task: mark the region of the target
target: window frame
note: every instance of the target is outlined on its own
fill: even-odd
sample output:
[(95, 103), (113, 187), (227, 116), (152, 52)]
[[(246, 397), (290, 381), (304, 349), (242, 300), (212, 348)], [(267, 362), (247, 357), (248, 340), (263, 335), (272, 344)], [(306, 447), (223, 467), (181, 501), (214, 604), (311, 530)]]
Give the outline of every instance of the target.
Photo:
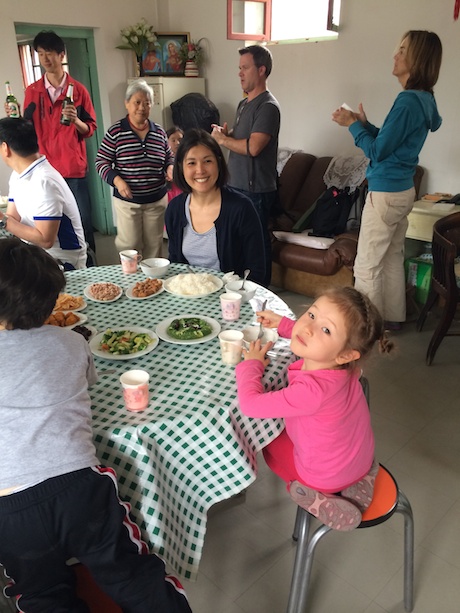
[[(227, 40), (236, 40), (271, 43), (275, 44), (293, 42), (306, 42), (310, 40), (318, 40), (315, 38), (307, 38), (298, 40), (290, 39), (279, 41), (271, 41), (271, 35), (272, 11), (272, 0), (241, 0), (251, 2), (260, 2), (264, 4), (264, 15), (263, 34), (257, 34), (243, 33), (234, 31), (233, 16), (233, 0), (227, 0)], [(328, 8), (326, 30), (332, 33), (338, 33), (339, 29), (339, 25), (334, 23), (334, 4), (335, 0), (328, 0)]]
[(248, 41), (246, 40), (261, 42), (270, 42), (271, 26), (271, 0), (242, 0), (244, 1), (259, 2), (264, 4), (264, 15), (263, 34), (252, 34), (237, 32), (233, 31), (233, 0), (227, 0), (227, 40), (239, 40)]
[[(24, 85), (24, 89), (41, 78), (45, 72), (40, 63), (38, 58), (38, 54), (34, 49), (32, 40), (20, 40), (17, 43)], [(67, 50), (65, 50), (65, 54), (62, 63), (63, 69), (67, 74), (69, 71), (67, 54)]]

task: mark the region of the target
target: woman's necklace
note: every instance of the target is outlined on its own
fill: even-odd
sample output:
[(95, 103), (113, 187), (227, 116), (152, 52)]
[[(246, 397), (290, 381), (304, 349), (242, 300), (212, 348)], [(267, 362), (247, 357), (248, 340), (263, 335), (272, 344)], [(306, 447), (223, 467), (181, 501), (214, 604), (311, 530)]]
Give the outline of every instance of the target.
[(128, 121), (132, 129), (136, 131), (137, 132), (142, 132), (148, 129), (149, 124), (149, 120), (147, 119), (145, 119), (143, 127), (139, 127), (133, 124), (128, 115)]

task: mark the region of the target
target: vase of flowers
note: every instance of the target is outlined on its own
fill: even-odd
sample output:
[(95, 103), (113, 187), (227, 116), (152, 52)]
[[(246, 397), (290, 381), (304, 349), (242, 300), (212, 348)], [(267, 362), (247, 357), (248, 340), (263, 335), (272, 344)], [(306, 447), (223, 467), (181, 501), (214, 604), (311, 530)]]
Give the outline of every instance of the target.
[(117, 46), (118, 49), (128, 49), (133, 50), (136, 56), (137, 76), (144, 76), (143, 63), (143, 56), (149, 45), (155, 42), (157, 38), (152, 26), (149, 26), (143, 17), (141, 21), (131, 26), (124, 28), (120, 32), (123, 43)]
[(179, 55), (182, 61), (185, 65), (185, 71), (184, 73), (186, 77), (199, 77), (199, 67), (204, 63), (205, 55), (203, 45), (201, 44), (204, 39), (200, 39), (197, 41), (191, 41), (187, 43), (183, 43), (180, 50)]

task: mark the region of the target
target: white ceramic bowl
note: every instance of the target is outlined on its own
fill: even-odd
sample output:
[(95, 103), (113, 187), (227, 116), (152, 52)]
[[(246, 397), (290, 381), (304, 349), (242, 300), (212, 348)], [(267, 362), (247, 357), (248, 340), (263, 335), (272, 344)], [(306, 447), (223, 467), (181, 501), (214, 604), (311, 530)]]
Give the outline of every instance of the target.
[(159, 278), (163, 277), (166, 273), (170, 266), (170, 260), (165, 258), (150, 258), (141, 261), (140, 264), (141, 269), (146, 276), (150, 278)]
[[(243, 344), (245, 348), (249, 348), (250, 341), (256, 341), (259, 331), (260, 327), (257, 323), (257, 325), (249, 326), (242, 330), (243, 334)], [(264, 334), (261, 340), (261, 343), (264, 344), (270, 341), (274, 343), (278, 340), (279, 336), (276, 330), (269, 328), (263, 328)]]
[(252, 281), (246, 280), (245, 283), (245, 289), (240, 289), (242, 284), (242, 279), (237, 281), (232, 281), (226, 284), (225, 287), (227, 292), (236, 292), (242, 295), (242, 302), (247, 302), (254, 297), (258, 285)]

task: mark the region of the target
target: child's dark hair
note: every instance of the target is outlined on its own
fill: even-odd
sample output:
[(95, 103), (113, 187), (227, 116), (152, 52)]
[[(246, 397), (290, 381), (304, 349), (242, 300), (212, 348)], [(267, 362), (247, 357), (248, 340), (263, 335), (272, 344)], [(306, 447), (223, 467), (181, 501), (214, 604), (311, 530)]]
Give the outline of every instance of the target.
[(28, 244), (16, 238), (1, 238), (0, 243), (0, 322), (9, 329), (29, 329), (42, 326), (53, 310), (57, 297), (65, 285), (65, 278), (56, 261), (44, 250), (37, 246)]
[[(343, 313), (347, 330), (347, 346), (359, 352), (361, 357), (360, 359), (365, 358), (371, 351), (378, 340), (379, 343), (379, 349), (381, 353), (389, 353), (393, 348), (393, 344), (386, 336), (383, 319), (375, 305), (370, 301), (368, 297), (352, 287), (338, 287), (327, 290), (322, 294), (331, 300), (339, 309)], [(353, 363), (349, 363), (348, 367), (353, 367)]]
[(176, 125), (173, 126), (166, 130), (166, 134), (168, 138), (173, 134), (177, 132), (180, 132), (183, 136), (184, 134), (184, 130), (178, 126)]

